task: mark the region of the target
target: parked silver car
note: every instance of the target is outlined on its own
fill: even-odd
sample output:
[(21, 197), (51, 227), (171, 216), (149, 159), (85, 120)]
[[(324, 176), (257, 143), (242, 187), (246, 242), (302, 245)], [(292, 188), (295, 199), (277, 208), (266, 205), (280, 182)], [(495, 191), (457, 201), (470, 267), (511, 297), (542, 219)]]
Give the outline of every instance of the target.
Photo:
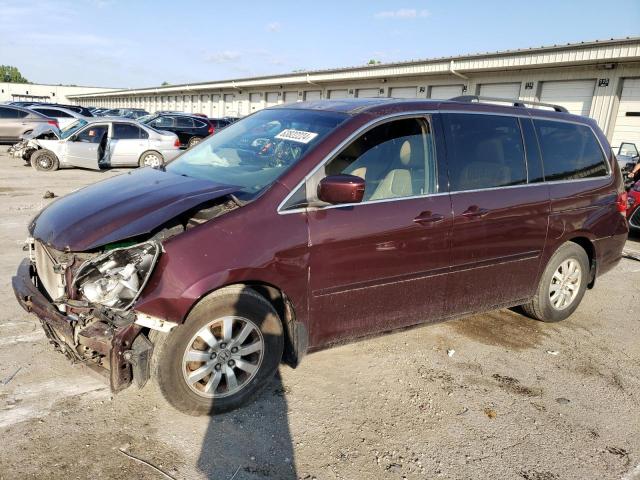
[(39, 131), (25, 139), (11, 149), (11, 154), (30, 162), (34, 169), (41, 171), (52, 171), (61, 168), (78, 167), (92, 169), (100, 169), (119, 166), (160, 166), (176, 157), (180, 152), (180, 142), (175, 134), (157, 130), (132, 120), (103, 118), (86, 118), (77, 120), (62, 130), (52, 129)]
[(10, 142), (14, 142), (21, 138), (21, 136), (34, 130), (37, 125), (48, 125), (58, 127), (57, 121), (44, 115), (22, 107), (7, 105), (0, 105), (0, 143)]
[(50, 118), (57, 120), (60, 128), (63, 129), (78, 119), (84, 119), (84, 116), (74, 111), (65, 108), (45, 105), (35, 105), (28, 107), (28, 109), (42, 114)]

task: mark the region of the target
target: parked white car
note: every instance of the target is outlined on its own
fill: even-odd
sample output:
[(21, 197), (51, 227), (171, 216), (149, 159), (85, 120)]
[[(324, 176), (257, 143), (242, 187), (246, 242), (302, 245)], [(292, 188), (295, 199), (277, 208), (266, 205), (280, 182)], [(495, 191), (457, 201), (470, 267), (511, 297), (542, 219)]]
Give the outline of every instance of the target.
[(133, 120), (84, 117), (60, 130), (54, 129), (41, 129), (11, 148), (11, 154), (31, 163), (32, 167), (39, 171), (52, 171), (62, 168), (78, 167), (97, 170), (111, 167), (130, 166), (147, 166), (158, 167), (171, 160), (181, 153), (179, 139), (175, 134), (156, 130)]
[(35, 111), (58, 121), (59, 127), (62, 129), (79, 119), (84, 119), (84, 116), (71, 110), (60, 107), (56, 107), (43, 105), (33, 105), (28, 109)]

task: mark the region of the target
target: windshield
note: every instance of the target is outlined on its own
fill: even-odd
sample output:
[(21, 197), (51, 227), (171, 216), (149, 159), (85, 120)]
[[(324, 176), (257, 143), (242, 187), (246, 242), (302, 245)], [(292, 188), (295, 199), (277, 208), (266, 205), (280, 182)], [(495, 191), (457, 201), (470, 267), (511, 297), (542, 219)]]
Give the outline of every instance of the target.
[(275, 181), (280, 175), (301, 158), (348, 117), (345, 113), (290, 109), (274, 109), (260, 111), (227, 127), (191, 149), (167, 165), (166, 169), (174, 173), (187, 176), (240, 187), (243, 196), (252, 197)]
[(76, 120), (60, 130), (60, 137), (63, 139), (67, 138), (75, 132), (86, 125), (88, 122), (82, 119), (78, 119)]

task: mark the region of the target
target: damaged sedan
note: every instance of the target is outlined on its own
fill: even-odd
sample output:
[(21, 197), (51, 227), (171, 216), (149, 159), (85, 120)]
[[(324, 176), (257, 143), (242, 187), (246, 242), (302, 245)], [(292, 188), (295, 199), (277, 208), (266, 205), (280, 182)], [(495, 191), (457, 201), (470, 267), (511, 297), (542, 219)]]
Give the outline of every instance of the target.
[(52, 345), (71, 359), (105, 374), (114, 392), (153, 379), (170, 404), (188, 414), (213, 414), (231, 410), (248, 402), (268, 383), (282, 361), (295, 368), (306, 352), (364, 335), (516, 305), (533, 318), (554, 323), (570, 316), (599, 276), (617, 265), (627, 236), (621, 176), (605, 137), (592, 120), (567, 114), (514, 106), (472, 103), (463, 98), (457, 101), (358, 99), (297, 103), (261, 110), (221, 130), (162, 167), (139, 169), (95, 184), (54, 201), (29, 224), (28, 253), (12, 282), (15, 294), (22, 307), (38, 316)]
[(160, 131), (132, 120), (100, 118), (78, 119), (61, 129), (46, 125), (38, 127), (28, 134), (23, 136), (21, 141), (10, 148), (8, 154), (16, 158), (21, 158), (38, 171), (53, 171), (63, 168), (77, 167), (97, 170), (112, 167), (160, 166), (176, 157), (180, 152), (180, 144), (176, 135), (170, 132)]

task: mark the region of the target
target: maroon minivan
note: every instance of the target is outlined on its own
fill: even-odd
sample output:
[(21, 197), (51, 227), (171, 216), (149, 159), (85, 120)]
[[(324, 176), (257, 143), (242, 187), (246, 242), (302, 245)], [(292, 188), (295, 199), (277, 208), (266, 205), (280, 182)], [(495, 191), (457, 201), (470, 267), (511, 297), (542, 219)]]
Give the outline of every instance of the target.
[(216, 413), (233, 409), (248, 401), (267, 383), (282, 361), (295, 367), (305, 353), (336, 342), (414, 324), (437, 321), (505, 307), (520, 306), (530, 317), (551, 322), (567, 318), (578, 306), (587, 288), (619, 261), (627, 233), (623, 180), (606, 138), (593, 120), (569, 114), (562, 107), (530, 108), (519, 101), (506, 106), (484, 102), (476, 97), (462, 97), (448, 101), (369, 99), (298, 103), (263, 110), (236, 122), (159, 169), (144, 168), (97, 183), (53, 202), (30, 222), (29, 252), (12, 281), (19, 304), (39, 317), (51, 342), (66, 356), (106, 373), (115, 392), (153, 377), (168, 400), (177, 408), (191, 414)]

